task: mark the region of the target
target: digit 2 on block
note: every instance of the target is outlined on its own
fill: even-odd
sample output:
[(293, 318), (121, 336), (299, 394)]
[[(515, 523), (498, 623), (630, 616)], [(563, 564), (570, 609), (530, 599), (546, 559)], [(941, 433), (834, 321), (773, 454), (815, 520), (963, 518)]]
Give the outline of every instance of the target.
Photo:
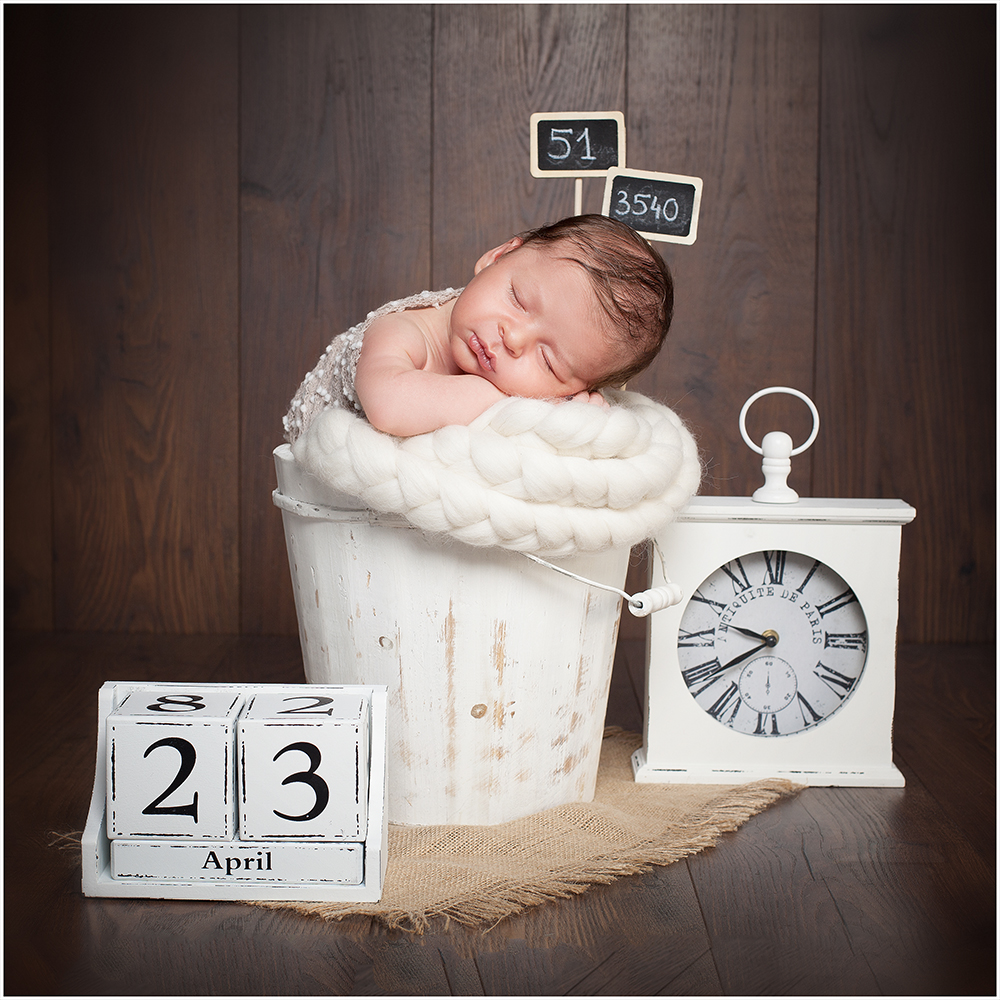
[(244, 700), (235, 692), (165, 693), (160, 690), (132, 691), (108, 717), (107, 760), (107, 820), (109, 837), (163, 837), (229, 839), (235, 835), (236, 815), (233, 787), (234, 770), (233, 747), (236, 722)]
[(625, 134), (624, 117), (621, 112), (580, 112), (532, 113), (530, 120), (530, 171), (534, 177), (580, 177), (597, 174), (604, 175), (608, 170), (625, 165)]
[(703, 183), (701, 178), (691, 176), (620, 169), (608, 171), (602, 213), (623, 222), (649, 239), (690, 245), (696, 241)]

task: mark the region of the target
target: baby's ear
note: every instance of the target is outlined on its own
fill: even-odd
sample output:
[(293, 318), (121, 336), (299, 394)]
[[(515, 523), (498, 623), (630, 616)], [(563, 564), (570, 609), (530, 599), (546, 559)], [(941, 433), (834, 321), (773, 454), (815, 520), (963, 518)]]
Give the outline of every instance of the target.
[(494, 263), (505, 254), (520, 247), (524, 243), (520, 237), (513, 237), (505, 243), (488, 251), (480, 257), (476, 264), (474, 273), (477, 274), (486, 267)]

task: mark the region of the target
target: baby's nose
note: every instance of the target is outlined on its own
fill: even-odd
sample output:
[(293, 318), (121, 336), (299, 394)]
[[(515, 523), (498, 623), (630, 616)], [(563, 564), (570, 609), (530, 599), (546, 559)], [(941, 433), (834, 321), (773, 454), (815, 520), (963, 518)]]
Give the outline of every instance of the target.
[(505, 348), (512, 356), (516, 357), (520, 356), (525, 346), (526, 336), (525, 332), (517, 323), (504, 326), (501, 332), (501, 338)]

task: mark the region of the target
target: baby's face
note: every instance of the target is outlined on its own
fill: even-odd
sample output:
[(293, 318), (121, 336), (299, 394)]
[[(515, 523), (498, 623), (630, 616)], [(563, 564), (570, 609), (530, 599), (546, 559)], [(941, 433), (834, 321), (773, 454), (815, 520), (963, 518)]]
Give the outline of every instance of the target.
[(559, 259), (557, 246), (553, 251), (521, 246), (516, 239), (485, 254), (476, 265), (476, 273), (454, 305), (450, 322), (450, 344), (454, 360), (462, 372), (481, 375), (507, 395), (537, 398), (565, 397), (587, 388), (616, 366), (617, 354), (605, 330), (606, 319), (585, 271), (573, 262)]

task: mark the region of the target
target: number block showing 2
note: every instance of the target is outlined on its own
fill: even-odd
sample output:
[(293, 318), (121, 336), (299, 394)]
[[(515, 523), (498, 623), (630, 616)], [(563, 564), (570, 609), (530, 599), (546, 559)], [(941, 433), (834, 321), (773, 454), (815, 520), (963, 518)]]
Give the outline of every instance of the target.
[(109, 837), (173, 837), (207, 839), (232, 839), (236, 830), (235, 787), (235, 729), (244, 697), (228, 691), (199, 694), (165, 693), (161, 690), (131, 692), (107, 718), (107, 831)]
[(238, 723), (240, 839), (246, 840), (365, 840), (367, 819), (370, 701), (363, 695), (342, 690), (317, 688), (316, 694), (263, 693), (252, 696)]

